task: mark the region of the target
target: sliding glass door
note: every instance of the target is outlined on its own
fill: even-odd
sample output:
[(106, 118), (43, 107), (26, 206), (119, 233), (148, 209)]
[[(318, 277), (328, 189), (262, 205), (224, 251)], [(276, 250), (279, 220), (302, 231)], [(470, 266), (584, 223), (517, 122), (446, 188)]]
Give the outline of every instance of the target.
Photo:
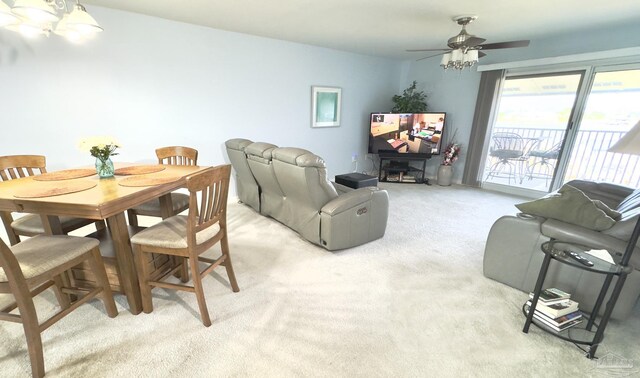
[(484, 183), (495, 184), (540, 191), (549, 191), (562, 150), (564, 140), (576, 103), (578, 91), (584, 76), (584, 71), (507, 77), (504, 82), (493, 127), (489, 136), (489, 148), (484, 174)]
[(559, 188), (564, 182), (575, 179), (611, 182), (636, 187), (640, 186), (640, 161), (639, 157), (606, 152), (610, 147), (640, 120), (640, 66), (621, 66), (587, 67), (582, 70), (530, 75), (509, 75), (505, 78), (496, 108), (493, 125), (487, 136), (489, 140), (483, 174), (483, 187), (513, 192), (546, 192)]
[(582, 117), (572, 142), (572, 148), (564, 172), (564, 181), (579, 179), (610, 182), (635, 187), (640, 186), (640, 160), (638, 156), (610, 153), (606, 151), (640, 120), (640, 69), (624, 69), (620, 70), (595, 72), (593, 81)]

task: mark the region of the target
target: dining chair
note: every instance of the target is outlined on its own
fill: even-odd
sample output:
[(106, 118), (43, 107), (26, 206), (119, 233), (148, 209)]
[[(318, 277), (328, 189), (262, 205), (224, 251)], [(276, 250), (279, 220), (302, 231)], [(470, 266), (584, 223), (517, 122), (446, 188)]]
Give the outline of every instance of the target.
[[(156, 155), (158, 160), (158, 164), (175, 165), (188, 165), (193, 166), (197, 165), (198, 151), (190, 147), (178, 146), (170, 146), (156, 149)], [(138, 221), (137, 216), (140, 215), (155, 217), (162, 217), (160, 198), (156, 199), (146, 202), (127, 211), (128, 218), (130, 226), (138, 226)], [(189, 195), (175, 192), (171, 194), (172, 211), (171, 215), (175, 215), (181, 213), (189, 207)]]
[[(186, 186), (189, 192), (189, 215), (176, 215), (135, 234), (131, 239), (140, 284), (143, 312), (150, 313), (153, 309), (151, 292), (152, 286), (186, 291), (195, 293), (202, 321), (207, 328), (211, 322), (204, 295), (202, 279), (215, 268), (221, 265), (225, 267), (233, 293), (240, 291), (232, 267), (227, 234), (227, 202), (231, 165), (221, 165), (201, 172), (187, 178)], [(182, 268), (178, 266), (160, 277), (152, 272), (145, 255), (150, 253), (161, 254), (181, 257), (182, 265), (188, 262), (193, 286), (172, 283), (164, 280)], [(220, 257), (212, 259), (200, 256), (219, 242), (222, 253)], [(205, 263), (206, 267), (200, 271), (200, 263)]]
[[(22, 323), (26, 339), (33, 377), (44, 377), (45, 371), (41, 333), (80, 306), (96, 296), (100, 295), (108, 316), (114, 318), (118, 312), (109, 285), (98, 246), (98, 241), (94, 239), (62, 235), (38, 235), (9, 247), (0, 238), (0, 293), (11, 294), (0, 302), (0, 320)], [(90, 290), (64, 286), (64, 274), (72, 267), (85, 261), (89, 262), (99, 284)], [(39, 321), (33, 300), (34, 297), (49, 287), (53, 287), (61, 307), (59, 311), (43, 322)], [(70, 294), (81, 295), (75, 302), (70, 302)]]
[[(39, 155), (13, 155), (9, 156), (0, 156), (0, 180), (5, 181), (46, 173), (46, 160), (45, 156)], [(11, 245), (14, 245), (20, 242), (20, 236), (33, 236), (46, 233), (41, 216), (36, 214), (28, 214), (14, 220), (11, 212), (0, 212), (0, 216), (3, 222)], [(62, 230), (64, 234), (90, 224), (95, 223), (97, 230), (104, 229), (104, 222), (86, 219), (62, 216), (59, 218)]]

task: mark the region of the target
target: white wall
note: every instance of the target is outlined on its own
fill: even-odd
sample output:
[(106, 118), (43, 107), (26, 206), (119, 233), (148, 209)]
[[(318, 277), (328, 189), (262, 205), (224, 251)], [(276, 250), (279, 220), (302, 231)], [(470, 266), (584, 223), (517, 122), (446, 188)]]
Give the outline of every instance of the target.
[[(92, 157), (75, 149), (75, 143), (82, 137), (107, 134), (118, 138), (123, 145), (114, 161), (154, 161), (154, 148), (166, 145), (187, 145), (199, 149), (201, 164), (220, 164), (226, 160), (222, 147), (225, 140), (237, 137), (308, 149), (326, 159), (330, 176), (352, 171), (351, 155), (357, 152), (363, 164), (367, 146), (369, 112), (391, 108), (391, 96), (398, 92), (401, 62), (275, 40), (228, 32), (98, 7), (90, 7), (90, 11), (105, 29), (96, 39), (79, 47), (53, 35), (48, 39), (23, 41), (16, 33), (0, 30), (0, 123), (4, 136), (0, 141), (0, 155), (33, 153), (47, 155), (50, 170), (93, 164)], [(311, 85), (337, 86), (342, 88), (342, 120), (340, 128), (311, 129)]]
[[(416, 62), (412, 61), (405, 62), (401, 87), (406, 87), (414, 80), (419, 81), (418, 89), (424, 90), (428, 96), (427, 101), (429, 111), (447, 111), (447, 131), (458, 130), (456, 140), (462, 143), (462, 157), (454, 166), (454, 182), (461, 182), (472, 123), (480, 80), (480, 72), (465, 70), (461, 72), (451, 71), (445, 72), (439, 65), (439, 57)], [(601, 51), (640, 46), (640, 23), (636, 22), (614, 28), (585, 30), (543, 39), (533, 40), (528, 48), (522, 48), (487, 51), (487, 56), (481, 59), (481, 64), (497, 63)], [(435, 157), (428, 163), (427, 175), (434, 178), (438, 166), (441, 162), (441, 158)], [(504, 40), (510, 40), (507, 35)]]

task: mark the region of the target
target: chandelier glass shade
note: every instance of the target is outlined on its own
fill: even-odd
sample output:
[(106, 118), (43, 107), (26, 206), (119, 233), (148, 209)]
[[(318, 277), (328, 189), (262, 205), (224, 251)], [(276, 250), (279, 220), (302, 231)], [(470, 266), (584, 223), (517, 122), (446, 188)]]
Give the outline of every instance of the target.
[(81, 41), (91, 38), (103, 30), (92, 16), (86, 11), (85, 7), (77, 2), (71, 3), (72, 0), (15, 0), (12, 7), (0, 0), (0, 27), (19, 32), (25, 36), (48, 35), (52, 32), (73, 41)]
[(444, 54), (440, 64), (445, 70), (449, 69), (453, 69), (462, 70), (466, 67), (472, 67), (477, 63), (478, 59), (478, 50), (468, 49), (465, 51), (462, 49), (456, 49)]

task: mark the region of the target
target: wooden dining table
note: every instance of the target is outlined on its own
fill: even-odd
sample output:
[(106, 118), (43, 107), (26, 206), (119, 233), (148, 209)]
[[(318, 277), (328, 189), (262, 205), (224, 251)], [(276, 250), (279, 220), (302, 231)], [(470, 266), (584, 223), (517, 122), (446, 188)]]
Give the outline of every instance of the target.
[[(52, 181), (38, 181), (36, 176), (32, 176), (0, 182), (0, 212), (32, 213), (41, 215), (46, 232), (50, 234), (63, 234), (58, 216), (67, 216), (97, 220), (106, 220), (111, 236), (120, 275), (121, 285), (128, 302), (130, 312), (137, 315), (141, 310), (141, 300), (137, 276), (131, 249), (130, 237), (125, 214), (126, 210), (156, 198), (160, 199), (163, 218), (171, 216), (172, 207), (170, 193), (175, 190), (185, 186), (187, 177), (210, 167), (207, 166), (183, 166), (163, 165), (162, 171), (136, 176), (145, 180), (146, 186), (128, 186), (132, 181), (132, 175), (115, 176), (110, 178), (100, 178), (96, 175), (68, 180)], [(77, 192), (55, 195), (56, 189), (66, 187), (88, 187)], [(116, 168), (130, 167), (137, 165), (130, 163), (116, 163)], [(43, 192), (44, 196), (38, 197), (38, 192)]]

